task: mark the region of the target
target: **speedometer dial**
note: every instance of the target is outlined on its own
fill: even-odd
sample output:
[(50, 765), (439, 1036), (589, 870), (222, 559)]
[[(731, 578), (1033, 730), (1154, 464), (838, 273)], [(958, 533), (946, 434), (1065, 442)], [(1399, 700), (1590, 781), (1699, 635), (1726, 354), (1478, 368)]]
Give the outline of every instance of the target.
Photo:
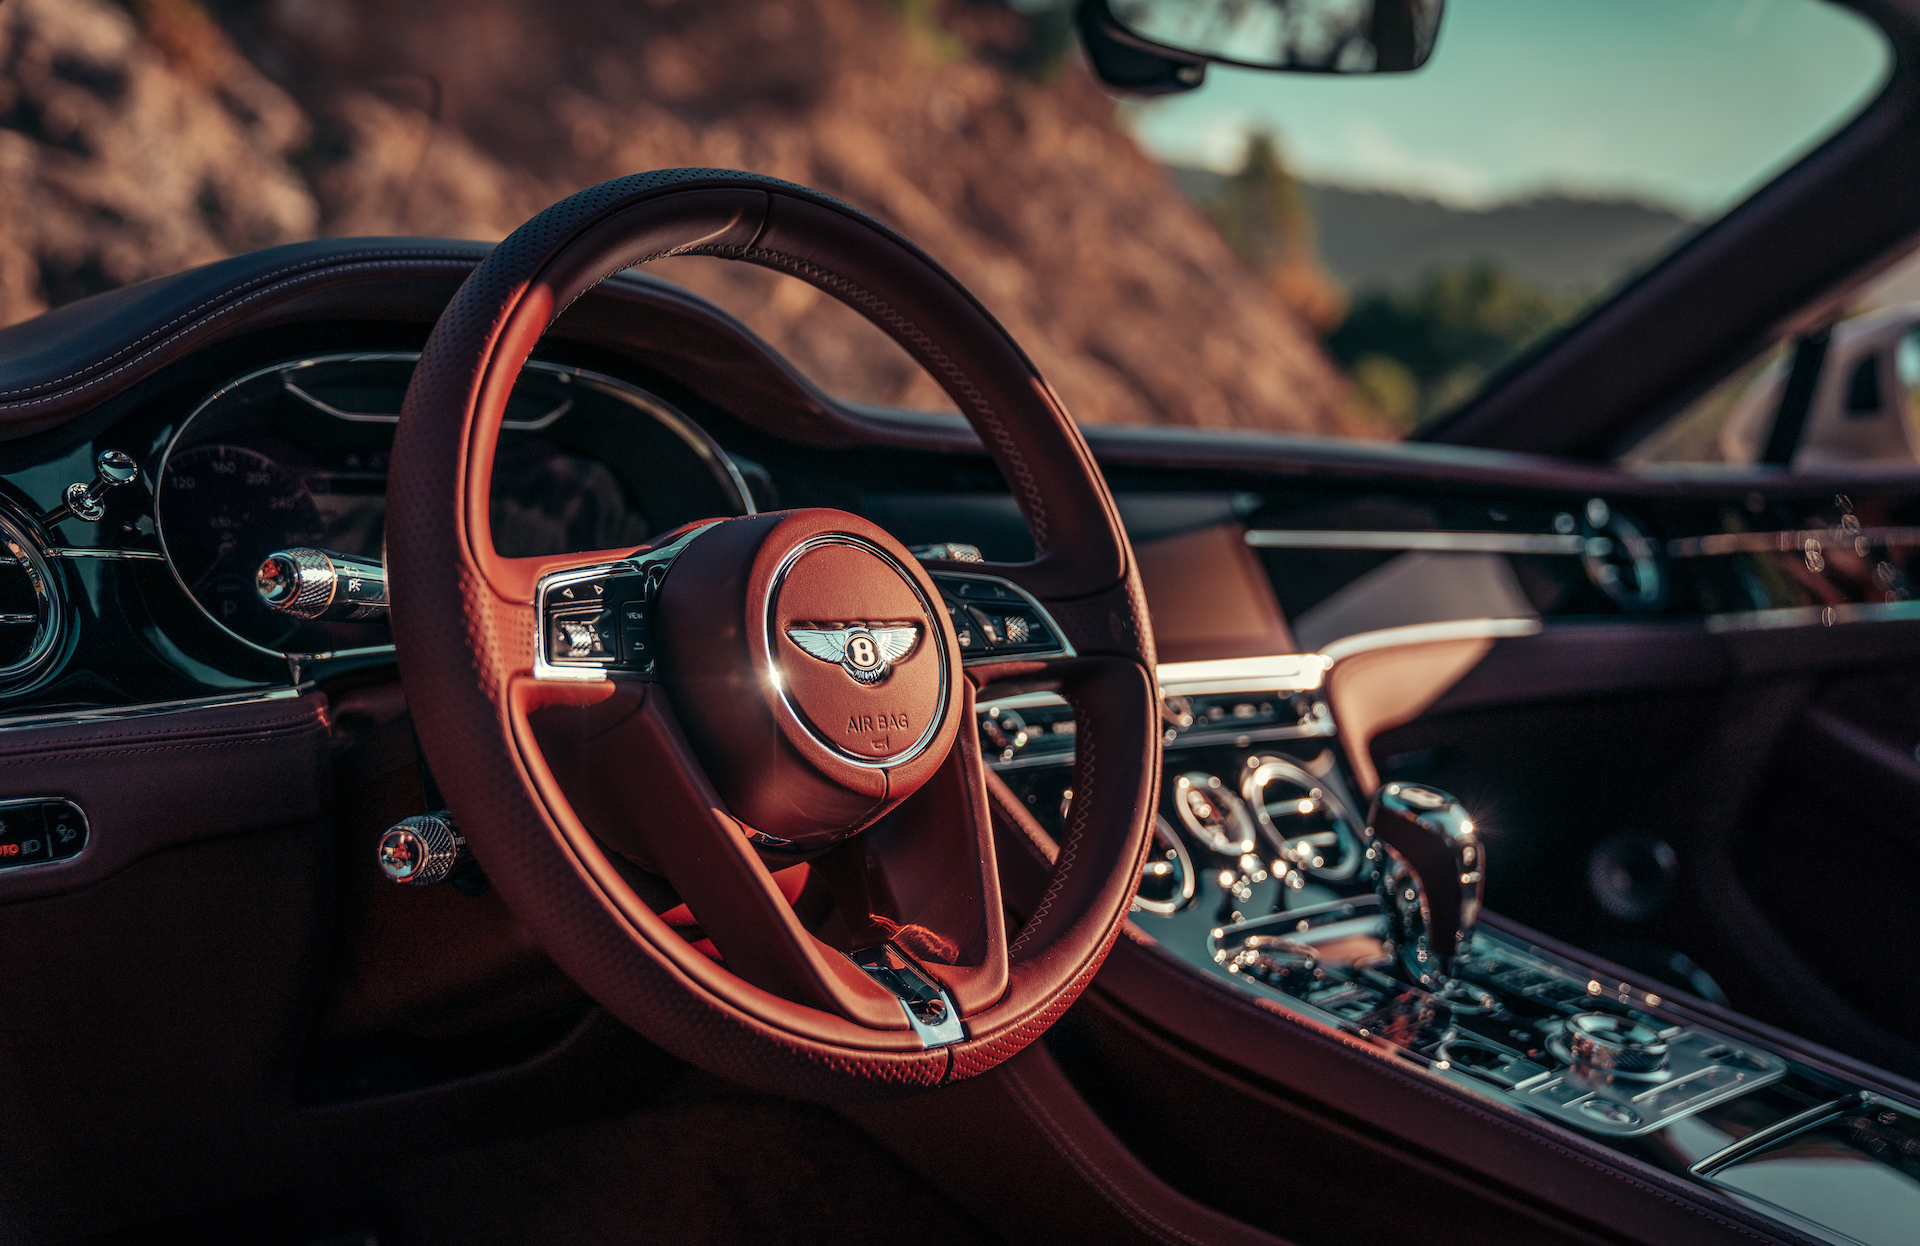
[(324, 527), (312, 496), (298, 478), (267, 456), (245, 447), (217, 443), (195, 446), (170, 456), (162, 477), (156, 505), (164, 547), (184, 587), (216, 621), (248, 640), (271, 646), (290, 630), (291, 622), (264, 606), (253, 586), (253, 574), (268, 553), (291, 546), (320, 544)]

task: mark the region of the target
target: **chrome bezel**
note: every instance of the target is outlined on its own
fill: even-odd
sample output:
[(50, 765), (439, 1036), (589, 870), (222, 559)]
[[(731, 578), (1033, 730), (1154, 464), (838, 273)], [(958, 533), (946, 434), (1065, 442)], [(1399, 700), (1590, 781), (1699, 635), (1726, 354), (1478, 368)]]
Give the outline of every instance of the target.
[[(1253, 851), (1258, 845), (1258, 824), (1235, 790), (1219, 777), (1205, 771), (1195, 770), (1176, 775), (1173, 785), (1173, 801), (1176, 813), (1184, 827), (1202, 846), (1219, 855), (1238, 857)], [(1210, 799), (1233, 821), (1234, 805), (1247, 816), (1248, 837), (1236, 843), (1225, 840), (1199, 821), (1185, 799), (1185, 791), (1192, 788), (1208, 789)]]
[(10, 692), (43, 673), (54, 657), (66, 629), (66, 608), (64, 598), (55, 588), (51, 566), (46, 553), (24, 527), (7, 514), (0, 512), (0, 549), (27, 574), (36, 606), (35, 634), (21, 659), (0, 667), (0, 687)]
[[(866, 770), (891, 770), (910, 762), (925, 752), (944, 724), (948, 711), (953, 679), (945, 633), (940, 626), (945, 617), (944, 607), (926, 593), (906, 566), (878, 544), (853, 534), (833, 533), (808, 538), (786, 554), (772, 576), (763, 609), (762, 625), (769, 665), (764, 674), (787, 714), (815, 741), (839, 759)], [(875, 556), (896, 573), (916, 596), (933, 637), (939, 665), (938, 709), (915, 742), (901, 753), (882, 759), (863, 757), (844, 749), (812, 723), (791, 700), (781, 664), (775, 609), (785, 579), (800, 558), (810, 551), (837, 545), (850, 546)]]
[(624, 559), (553, 572), (540, 577), (534, 588), (535, 627), (534, 642), (534, 675), (536, 679), (593, 682), (610, 679), (640, 679), (649, 677), (635, 671), (624, 671), (603, 663), (554, 663), (549, 659), (546, 642), (549, 632), (548, 591), (568, 585), (625, 575), (644, 575), (650, 568), (669, 566), (690, 543), (722, 521), (714, 521), (689, 531), (669, 545), (656, 550), (644, 550)]
[[(1179, 895), (1174, 899), (1162, 901), (1145, 900), (1136, 893), (1131, 906), (1137, 910), (1163, 916), (1167, 916), (1180, 912), (1192, 903), (1197, 893), (1197, 880), (1193, 861), (1182, 839), (1161, 814), (1155, 814), (1149, 834), (1152, 840), (1171, 847), (1177, 867), (1182, 875)], [(1159, 859), (1166, 860), (1163, 854)]]
[(928, 574), (937, 580), (960, 579), (993, 584), (1013, 591), (1026, 606), (1034, 611), (1058, 642), (1054, 648), (999, 654), (962, 655), (962, 666), (978, 666), (998, 663), (1078, 656), (1076, 651), (1052, 615), (1032, 594), (1016, 583), (1003, 577), (987, 574), (942, 569)]
[[(286, 391), (320, 415), (347, 422), (398, 425), (399, 415), (345, 411), (318, 400), (287, 379), (289, 374), (328, 363), (418, 362), (421, 353), (404, 351), (335, 352), (280, 361), (234, 377), (200, 400), (168, 441), (153, 477), (153, 519), (160, 552), (175, 583), (198, 611), (221, 632), (254, 652), (273, 657), (296, 658), (307, 661), (339, 657), (394, 653), (392, 643), (320, 652), (307, 652), (266, 646), (238, 634), (215, 617), (189, 588), (168, 548), (161, 495), (168, 465), (177, 450), (192, 447), (183, 443), (196, 420), (233, 390), (267, 376), (278, 374)], [(757, 513), (743, 476), (722, 448), (684, 414), (650, 392), (605, 374), (531, 359), (522, 368), (558, 376), (624, 402), (664, 425), (700, 457), (744, 516)], [(556, 422), (571, 411), (571, 401), (533, 422), (503, 420), (501, 427), (509, 431), (539, 431)], [(63, 552), (63, 556), (81, 556), (81, 551)]]
[(68, 857), (0, 866), (0, 878), (12, 878), (30, 871), (70, 865), (83, 859), (93, 844), (93, 835), (90, 822), (84, 808), (73, 798), (61, 796), (42, 796), (0, 800), (0, 811), (61, 803), (72, 809), (79, 817), (82, 833), (82, 843), (79, 851)]
[(1314, 876), (1330, 881), (1346, 881), (1358, 874), (1365, 859), (1364, 820), (1358, 817), (1332, 781), (1315, 775), (1293, 759), (1268, 755), (1249, 758), (1239, 794), (1270, 846), (1283, 850), (1287, 841), (1273, 822), (1264, 800), (1258, 797), (1267, 784), (1277, 779), (1310, 791), (1318, 790), (1323, 804), (1340, 827), (1335, 833), (1342, 843), (1342, 863), (1336, 866), (1297, 863), (1301, 869)]

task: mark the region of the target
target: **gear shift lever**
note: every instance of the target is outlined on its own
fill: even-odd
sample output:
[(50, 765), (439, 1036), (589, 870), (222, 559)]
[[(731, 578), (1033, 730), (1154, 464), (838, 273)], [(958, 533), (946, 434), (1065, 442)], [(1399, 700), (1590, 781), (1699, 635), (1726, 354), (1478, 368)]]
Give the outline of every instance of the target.
[(1400, 965), (1415, 984), (1438, 991), (1452, 982), (1459, 959), (1467, 952), (1479, 913), (1485, 857), (1470, 816), (1452, 796), (1436, 789), (1411, 783), (1389, 783), (1376, 796), (1370, 812), (1368, 831), (1374, 842), (1374, 882), (1388, 920), (1391, 940)]

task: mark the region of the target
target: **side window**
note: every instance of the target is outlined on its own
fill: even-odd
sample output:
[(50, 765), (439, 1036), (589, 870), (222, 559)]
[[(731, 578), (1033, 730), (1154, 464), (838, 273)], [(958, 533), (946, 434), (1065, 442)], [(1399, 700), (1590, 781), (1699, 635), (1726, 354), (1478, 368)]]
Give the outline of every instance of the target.
[(1920, 300), (1882, 308), (1846, 318), (1815, 338), (1781, 342), (1721, 382), (1645, 437), (1620, 457), (1625, 466), (1647, 466), (1662, 463), (1786, 463), (1798, 468), (1860, 462), (1920, 463)]
[(1848, 415), (1857, 418), (1871, 418), (1883, 414), (1880, 378), (1883, 362), (1880, 354), (1872, 353), (1861, 359), (1854, 369), (1846, 390), (1844, 409)]
[(1895, 368), (1898, 386), (1900, 418), (1910, 426), (1920, 426), (1920, 327), (1907, 332), (1901, 339), (1895, 353)]

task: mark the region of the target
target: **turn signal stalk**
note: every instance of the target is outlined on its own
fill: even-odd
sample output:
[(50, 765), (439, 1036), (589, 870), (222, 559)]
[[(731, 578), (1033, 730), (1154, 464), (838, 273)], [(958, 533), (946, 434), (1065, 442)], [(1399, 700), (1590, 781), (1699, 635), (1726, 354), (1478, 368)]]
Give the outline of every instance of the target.
[(276, 611), (307, 620), (364, 622), (384, 620), (389, 612), (385, 569), (377, 560), (352, 558), (344, 555), (306, 547), (296, 547), (269, 554), (256, 572), (256, 588), (263, 602)]

